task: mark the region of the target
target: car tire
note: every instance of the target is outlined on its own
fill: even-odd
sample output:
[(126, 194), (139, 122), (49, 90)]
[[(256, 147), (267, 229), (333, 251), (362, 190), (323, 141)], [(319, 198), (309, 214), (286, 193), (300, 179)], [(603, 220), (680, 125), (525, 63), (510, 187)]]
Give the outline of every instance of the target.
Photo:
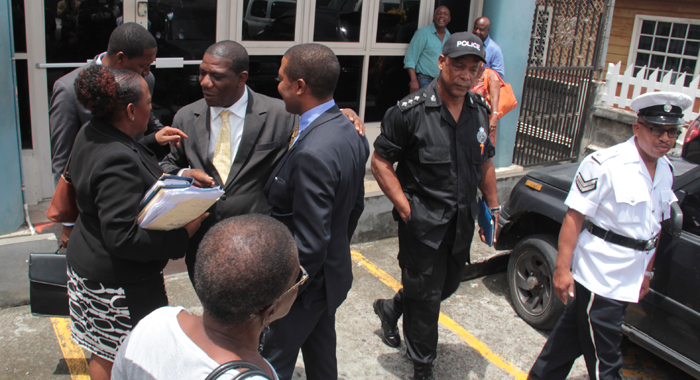
[(551, 330), (554, 326), (565, 309), (563, 302), (556, 297), (552, 280), (557, 258), (557, 248), (556, 238), (551, 235), (534, 235), (519, 242), (514, 248), (510, 256), (507, 272), (507, 276), (511, 300), (516, 313), (525, 321), (533, 327), (544, 330)]

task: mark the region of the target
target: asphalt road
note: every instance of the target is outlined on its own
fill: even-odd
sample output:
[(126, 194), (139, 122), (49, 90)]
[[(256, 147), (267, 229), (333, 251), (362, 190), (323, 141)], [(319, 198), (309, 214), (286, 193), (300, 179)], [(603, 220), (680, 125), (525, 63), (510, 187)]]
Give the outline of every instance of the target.
[[(464, 282), (456, 293), (443, 303), (437, 359), (435, 363), (436, 379), (526, 379), (526, 374), (546, 340), (547, 333), (533, 329), (518, 317), (510, 305), (504, 272)], [(379, 320), (373, 313), (371, 305), (374, 299), (391, 297), (398, 286), (399, 272), (396, 260), (397, 239), (388, 239), (353, 246), (354, 284), (348, 298), (338, 311), (337, 318), (339, 374), (342, 379), (412, 379), (412, 364), (404, 358), (405, 348), (402, 344), (397, 350), (384, 345), (380, 338)], [(84, 353), (71, 344), (65, 318), (32, 317), (27, 306), (0, 310), (0, 379), (87, 379)], [(623, 379), (690, 380), (688, 375), (626, 340), (623, 347), (624, 364)], [(171, 304), (184, 306), (196, 313), (202, 310), (185, 273), (167, 275), (166, 283)], [(475, 243), (472, 250), (475, 260), (482, 260), (496, 253), (480, 243)], [(583, 360), (578, 359), (568, 379), (588, 379)], [(300, 357), (294, 379), (305, 379), (303, 361)]]

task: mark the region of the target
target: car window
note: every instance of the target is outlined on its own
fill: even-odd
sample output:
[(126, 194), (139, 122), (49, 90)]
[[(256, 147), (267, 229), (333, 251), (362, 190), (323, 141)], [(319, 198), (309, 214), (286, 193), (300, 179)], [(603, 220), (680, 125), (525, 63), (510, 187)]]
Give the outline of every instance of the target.
[(258, 17), (265, 18), (266, 16), (267, 10), (267, 6), (268, 2), (263, 0), (255, 0), (251, 5), (251, 7), (250, 16), (254, 17)]
[(270, 19), (276, 19), (283, 15), (286, 12), (292, 10), (296, 10), (296, 3), (292, 2), (284, 1), (278, 1), (272, 3), (270, 14), (271, 13)]
[(683, 213), (683, 231), (685, 231), (700, 236), (700, 192), (696, 191), (695, 193), (687, 194), (684, 198), (681, 204), (681, 209)]

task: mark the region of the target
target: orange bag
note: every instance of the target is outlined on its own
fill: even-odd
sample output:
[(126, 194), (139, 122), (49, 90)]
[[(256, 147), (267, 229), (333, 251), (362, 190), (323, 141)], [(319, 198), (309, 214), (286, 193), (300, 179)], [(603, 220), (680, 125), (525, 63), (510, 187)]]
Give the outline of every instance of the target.
[(507, 113), (514, 109), (518, 105), (517, 100), (509, 83), (505, 83), (500, 76), (500, 75), (491, 69), (487, 68), (486, 67), (484, 75), (484, 87), (486, 95), (485, 98), (488, 103), (491, 104), (488, 79), (489, 75), (489, 72), (493, 72), (498, 78), (500, 85), (498, 119), (502, 118)]
[(75, 223), (79, 214), (76, 198), (76, 192), (68, 172), (69, 163), (71, 162), (72, 152), (65, 166), (64, 172), (60, 177), (59, 182), (51, 199), (46, 215), (49, 220), (59, 223)]

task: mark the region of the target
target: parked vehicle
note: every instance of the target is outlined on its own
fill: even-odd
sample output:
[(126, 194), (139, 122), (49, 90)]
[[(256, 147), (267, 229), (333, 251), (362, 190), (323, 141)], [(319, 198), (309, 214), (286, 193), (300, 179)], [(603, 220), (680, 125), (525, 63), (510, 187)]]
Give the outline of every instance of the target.
[(698, 164), (700, 164), (700, 115), (696, 120), (692, 122), (686, 131), (682, 149), (681, 156), (688, 161)]
[(245, 9), (244, 21), (247, 28), (244, 32), (249, 36), (254, 36), (262, 32), (266, 27), (270, 25), (278, 18), (289, 11), (296, 11), (296, 1), (280, 0), (273, 1), (263, 0), (252, 0)]
[[(700, 166), (681, 159), (671, 159), (675, 169), (674, 191), (680, 202), (672, 204), (671, 218), (663, 223), (655, 261), (655, 275), (651, 283), (650, 292), (640, 303), (628, 305), (622, 331), (629, 339), (680, 368), (700, 380)], [(496, 248), (501, 250), (512, 249), (508, 265), (507, 276), (513, 307), (520, 317), (535, 328), (551, 330), (566, 306), (555, 295), (552, 280), (557, 254), (558, 236), (567, 208), (564, 203), (579, 164), (575, 163), (533, 170), (520, 180), (512, 190), (509, 201), (505, 205), (499, 219), (499, 231)]]

